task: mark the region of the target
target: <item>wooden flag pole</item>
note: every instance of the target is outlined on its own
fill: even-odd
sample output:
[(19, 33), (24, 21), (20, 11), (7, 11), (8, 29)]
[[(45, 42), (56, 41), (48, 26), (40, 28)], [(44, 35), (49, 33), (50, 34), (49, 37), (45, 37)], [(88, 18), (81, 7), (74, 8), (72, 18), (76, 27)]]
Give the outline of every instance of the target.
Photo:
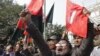
[(44, 12), (43, 17), (44, 29), (43, 36), (45, 41), (46, 39), (46, 0), (44, 0), (44, 4), (43, 11)]

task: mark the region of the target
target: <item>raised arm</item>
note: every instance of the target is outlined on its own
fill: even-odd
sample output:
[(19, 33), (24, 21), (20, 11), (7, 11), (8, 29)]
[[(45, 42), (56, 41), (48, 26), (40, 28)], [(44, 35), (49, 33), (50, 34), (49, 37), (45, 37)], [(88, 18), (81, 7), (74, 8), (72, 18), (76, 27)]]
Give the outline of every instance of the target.
[(94, 32), (93, 24), (92, 23), (88, 23), (88, 28), (87, 32), (88, 30), (87, 37), (86, 39), (83, 39), (82, 43), (78, 49), (76, 49), (77, 51), (76, 50), (77, 54), (79, 54), (85, 56), (89, 56), (92, 51), (94, 46), (93, 45)]
[(51, 56), (51, 52), (48, 46), (44, 40), (42, 35), (34, 24), (34, 22), (30, 21), (29, 21), (27, 25), (28, 26), (27, 30), (32, 37), (36, 43), (38, 47), (39, 48), (42, 55), (43, 56)]

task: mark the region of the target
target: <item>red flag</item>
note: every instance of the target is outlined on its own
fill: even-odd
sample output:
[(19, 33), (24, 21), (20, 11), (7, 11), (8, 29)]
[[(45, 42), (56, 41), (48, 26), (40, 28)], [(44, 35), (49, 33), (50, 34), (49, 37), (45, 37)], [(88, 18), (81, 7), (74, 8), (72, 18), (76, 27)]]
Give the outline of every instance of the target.
[[(87, 15), (83, 14), (83, 9), (85, 8), (81, 6), (73, 3), (68, 0), (67, 1), (67, 13), (66, 26), (67, 30), (72, 32), (76, 35), (81, 37), (86, 38), (87, 34), (87, 25), (88, 19)], [(72, 14), (75, 10), (76, 12), (73, 18), (73, 22), (72, 23), (70, 22)]]
[(22, 17), (20, 18), (19, 19), (17, 23), (17, 28), (21, 29), (23, 26), (24, 21)]
[(28, 37), (27, 40), (28, 43), (31, 44), (32, 44), (33, 40), (32, 37)]
[(31, 0), (31, 1), (28, 7), (27, 8), (31, 14), (36, 15), (38, 14), (43, 4), (43, 0)]
[(23, 34), (27, 36), (29, 34), (25, 29)]
[(24, 23), (24, 19), (22, 17), (18, 20), (17, 27), (17, 28), (21, 30), (21, 29), (25, 29), (24, 30), (23, 34), (26, 35), (28, 35), (28, 32), (26, 30), (27, 26), (25, 21)]

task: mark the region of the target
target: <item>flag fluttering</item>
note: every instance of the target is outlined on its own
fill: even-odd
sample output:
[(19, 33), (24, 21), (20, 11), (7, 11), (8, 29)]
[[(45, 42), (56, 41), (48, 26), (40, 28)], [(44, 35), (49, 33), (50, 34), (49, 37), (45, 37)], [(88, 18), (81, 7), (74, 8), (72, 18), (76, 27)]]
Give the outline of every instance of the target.
[(29, 13), (31, 13), (32, 17), (31, 15), (31, 19), (40, 31), (42, 34), (43, 30), (43, 25), (42, 20), (43, 16), (42, 18), (43, 10), (42, 9), (44, 1), (45, 0), (31, 0), (30, 4), (28, 5), (26, 9), (28, 9)]
[(66, 26), (67, 30), (73, 32), (73, 34), (74, 34), (81, 37), (86, 38), (87, 34), (87, 28), (88, 18), (87, 14), (84, 14), (83, 11), (85, 8), (77, 4), (70, 2), (72, 1), (67, 0), (67, 10), (66, 14), (67, 12), (66, 19), (67, 17), (66, 22)]
[(46, 23), (52, 23), (54, 10), (54, 4), (53, 4), (50, 10), (48, 16), (47, 14)]
[(43, 5), (43, 0), (31, 0), (30, 4), (27, 6), (28, 11), (33, 15), (37, 15), (41, 9), (41, 8)]
[[(25, 10), (20, 13), (20, 17), (17, 23), (17, 26), (14, 33), (13, 34), (10, 40), (11, 40), (11, 42), (12, 44), (15, 44), (16, 41), (18, 41), (18, 38), (20, 38), (21, 36), (24, 35), (26, 36), (29, 35), (28, 32), (26, 31), (26, 28), (27, 28), (27, 22), (25, 21), (26, 19), (28, 17), (29, 20), (30, 20), (30, 18), (32, 19), (32, 21), (34, 21), (35, 25), (39, 28), (40, 32), (42, 32), (43, 30), (42, 30), (42, 6), (43, 6), (43, 0), (31, 0), (30, 4), (26, 7), (26, 10)], [(26, 11), (26, 10), (28, 10)], [(28, 13), (28, 12), (30, 12)], [(29, 14), (29, 13), (31, 13)], [(30, 14), (32, 14), (30, 15)], [(31, 17), (29, 18), (29, 17)], [(28, 15), (29, 14), (29, 15)], [(33, 19), (34, 18), (34, 19)]]

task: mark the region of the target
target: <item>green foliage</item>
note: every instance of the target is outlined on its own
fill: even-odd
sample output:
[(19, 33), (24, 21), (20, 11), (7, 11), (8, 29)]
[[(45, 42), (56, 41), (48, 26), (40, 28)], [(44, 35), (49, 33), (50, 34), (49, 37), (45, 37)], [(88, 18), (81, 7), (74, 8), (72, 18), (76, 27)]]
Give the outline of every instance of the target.
[(6, 36), (10, 31), (11, 30), (8, 31), (9, 28), (14, 28), (16, 25), (16, 23), (18, 19), (19, 15), (18, 15), (23, 8), (23, 7), (16, 4), (13, 4), (13, 0), (0, 0), (0, 39), (2, 36)]
[(49, 24), (46, 29), (46, 36), (49, 37), (52, 35), (58, 35), (56, 36), (61, 37), (63, 32), (65, 29), (65, 27), (60, 25), (55, 24), (57, 25), (53, 25)]

